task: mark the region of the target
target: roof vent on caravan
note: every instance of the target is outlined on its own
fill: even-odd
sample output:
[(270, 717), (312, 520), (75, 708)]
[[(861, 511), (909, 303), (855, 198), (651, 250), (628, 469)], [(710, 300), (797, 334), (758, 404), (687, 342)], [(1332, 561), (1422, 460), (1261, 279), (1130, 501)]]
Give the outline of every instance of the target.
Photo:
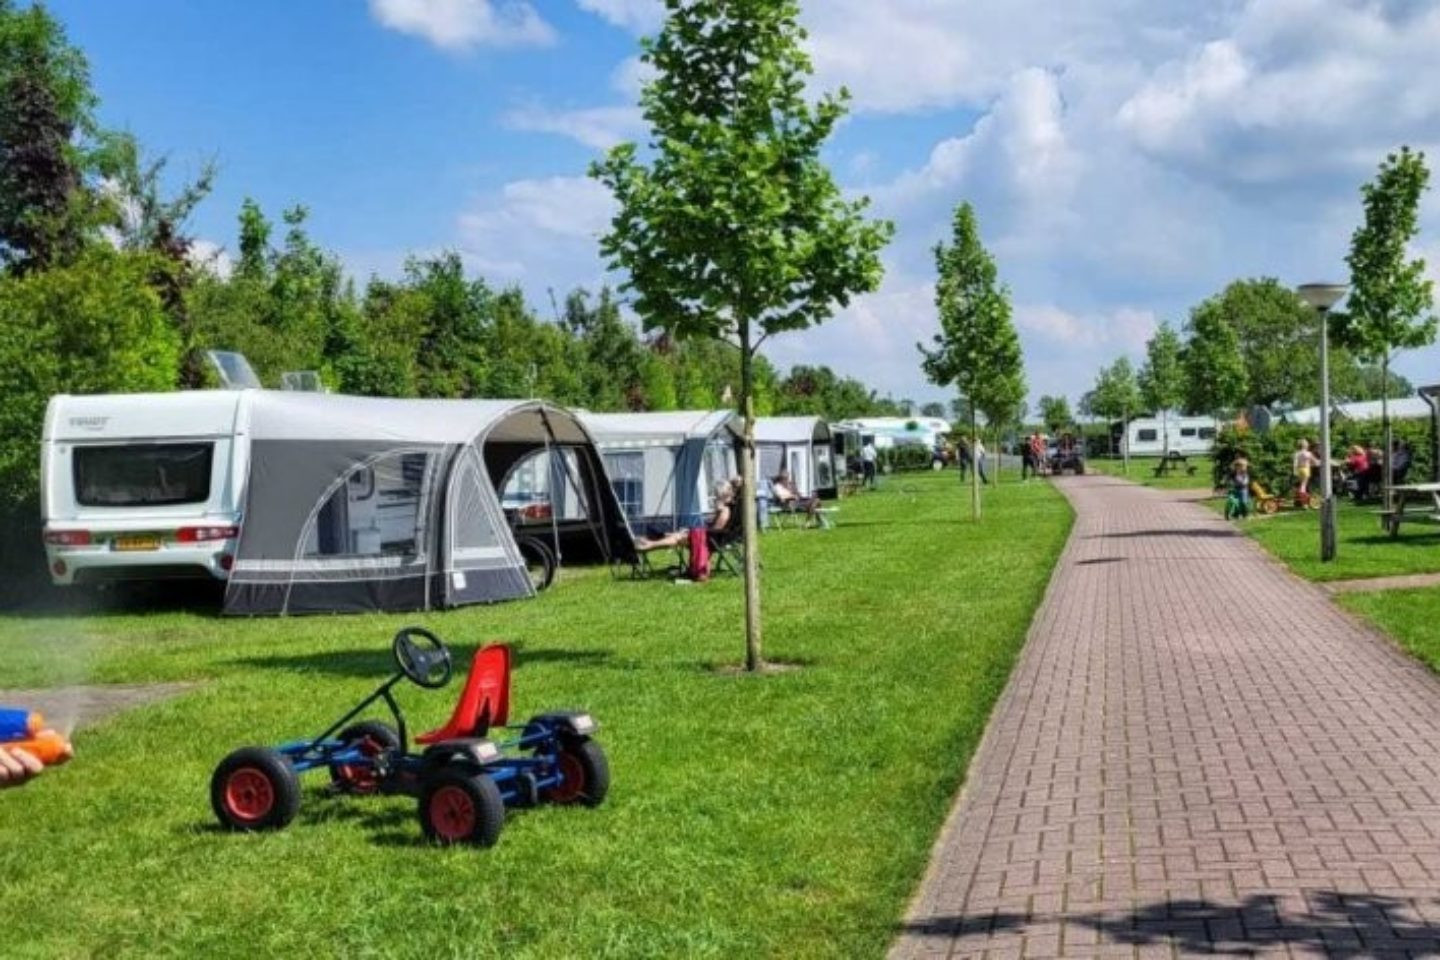
[(204, 354), (211, 364), (222, 388), (228, 390), (260, 389), (262, 385), (259, 379), (243, 354), (237, 352), (209, 350)]
[(281, 374), (281, 386), (282, 390), (298, 392), (326, 392), (318, 371), (288, 371)]

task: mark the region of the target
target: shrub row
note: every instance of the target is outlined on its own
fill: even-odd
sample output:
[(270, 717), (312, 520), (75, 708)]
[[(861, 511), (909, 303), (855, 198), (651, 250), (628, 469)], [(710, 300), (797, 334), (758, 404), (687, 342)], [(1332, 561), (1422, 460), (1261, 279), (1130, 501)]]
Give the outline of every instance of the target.
[[(1214, 480), (1217, 487), (1226, 483), (1232, 462), (1241, 455), (1248, 459), (1252, 477), (1276, 495), (1285, 495), (1293, 491), (1292, 460), (1299, 439), (1309, 439), (1312, 449), (1319, 451), (1318, 425), (1277, 425), (1264, 433), (1230, 427), (1223, 429), (1217, 439), (1214, 458)], [(1394, 439), (1408, 443), (1414, 455), (1414, 461), (1408, 476), (1410, 482), (1428, 481), (1432, 476), (1431, 422), (1423, 419), (1398, 419), (1391, 422)], [(1352, 445), (1383, 447), (1383, 428), (1378, 420), (1356, 421), (1340, 420), (1332, 423), (1332, 456), (1340, 461)]]

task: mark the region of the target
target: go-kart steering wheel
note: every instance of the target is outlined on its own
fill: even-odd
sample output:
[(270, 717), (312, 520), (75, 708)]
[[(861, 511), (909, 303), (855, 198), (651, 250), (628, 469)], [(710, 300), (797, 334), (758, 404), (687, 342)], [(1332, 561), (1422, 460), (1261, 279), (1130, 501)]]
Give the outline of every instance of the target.
[(400, 671), (410, 680), (423, 688), (437, 689), (445, 686), (451, 678), (453, 669), (450, 652), (438, 636), (426, 629), (419, 627), (406, 627), (397, 632), (393, 642), (393, 652)]

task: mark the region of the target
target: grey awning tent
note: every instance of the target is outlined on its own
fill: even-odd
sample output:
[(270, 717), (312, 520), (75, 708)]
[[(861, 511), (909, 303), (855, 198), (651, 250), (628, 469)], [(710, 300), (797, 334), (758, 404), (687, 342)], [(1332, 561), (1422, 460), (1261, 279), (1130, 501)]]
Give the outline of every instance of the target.
[[(601, 554), (630, 554), (632, 545), (590, 436), (571, 413), (536, 401), (397, 400), (299, 393), (255, 391), (242, 430), (248, 436), (250, 457), (239, 546), (226, 591), (224, 612), (239, 615), (431, 609), (528, 597), (534, 593), (511, 526), (521, 510), (502, 503), (497, 493), (519, 466), (543, 455), (556, 479), (551, 485), (585, 507), (559, 507), (555, 512), (582, 513), (589, 540)], [(559, 522), (554, 516), (535, 535), (559, 538)]]
[(738, 474), (737, 446), (742, 434), (741, 420), (731, 411), (684, 411), (672, 412), (600, 414), (581, 412), (580, 418), (600, 449), (613, 491), (634, 530), (677, 529), (703, 524), (705, 514), (711, 509), (715, 484)]
[(816, 417), (765, 417), (757, 419), (755, 435), (759, 475), (767, 484), (783, 469), (788, 470), (799, 494), (806, 497), (816, 495), (831, 499), (838, 493), (831, 428), (823, 419)]

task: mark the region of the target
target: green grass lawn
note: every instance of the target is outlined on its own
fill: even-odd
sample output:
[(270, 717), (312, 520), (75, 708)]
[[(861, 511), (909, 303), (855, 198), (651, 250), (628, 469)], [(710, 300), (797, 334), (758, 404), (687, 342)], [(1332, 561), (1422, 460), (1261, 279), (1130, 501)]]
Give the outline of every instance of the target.
[[(0, 793), (0, 871), (6, 956), (750, 957), (866, 957), (884, 953), (1013, 662), (1071, 522), (1068, 508), (1047, 483), (990, 488), (982, 525), (965, 522), (965, 499), (953, 475), (915, 475), (842, 504), (839, 529), (768, 534), (764, 539), (766, 652), (804, 668), (763, 678), (723, 675), (710, 668), (741, 661), (741, 589), (733, 578), (702, 585), (614, 581), (603, 570), (566, 571), (557, 588), (533, 601), (440, 614), (224, 621), (200, 609), (0, 619), (0, 676), (9, 687), (81, 679), (99, 682), (202, 681), (196, 692), (114, 718), (77, 736), (78, 759), (21, 790)], [(389, 672), (389, 634), (414, 621), (447, 636), (464, 662), (479, 643), (502, 639), (518, 644), (514, 713), (580, 704), (599, 717), (615, 780), (601, 809), (546, 808), (514, 814), (491, 851), (423, 846), (412, 799), (330, 799), (314, 781), (291, 828), (264, 836), (229, 836), (214, 827), (206, 790), (213, 765), (233, 747), (315, 734)], [(400, 691), (416, 727), (439, 725), (458, 695), (458, 680), (446, 692)]]
[(1210, 489), (1213, 485), (1211, 476), (1212, 460), (1206, 456), (1191, 456), (1188, 464), (1196, 468), (1195, 475), (1190, 475), (1183, 471), (1156, 478), (1154, 472), (1158, 458), (1131, 458), (1128, 475), (1122, 459), (1096, 458), (1086, 460), (1087, 469), (1097, 473), (1120, 477), (1125, 477), (1143, 485), (1165, 489)]
[(1440, 528), (1417, 525), (1403, 526), (1400, 537), (1393, 539), (1380, 528), (1377, 505), (1357, 506), (1342, 499), (1337, 510), (1337, 548), (1335, 560), (1323, 564), (1319, 558), (1319, 511), (1284, 511), (1272, 517), (1255, 517), (1238, 523), (1242, 528), (1298, 574), (1310, 580), (1325, 581), (1440, 572)]
[(1392, 637), (1406, 650), (1433, 670), (1440, 671), (1440, 588), (1419, 589), (1347, 594), (1338, 598), (1341, 605), (1367, 618)]

